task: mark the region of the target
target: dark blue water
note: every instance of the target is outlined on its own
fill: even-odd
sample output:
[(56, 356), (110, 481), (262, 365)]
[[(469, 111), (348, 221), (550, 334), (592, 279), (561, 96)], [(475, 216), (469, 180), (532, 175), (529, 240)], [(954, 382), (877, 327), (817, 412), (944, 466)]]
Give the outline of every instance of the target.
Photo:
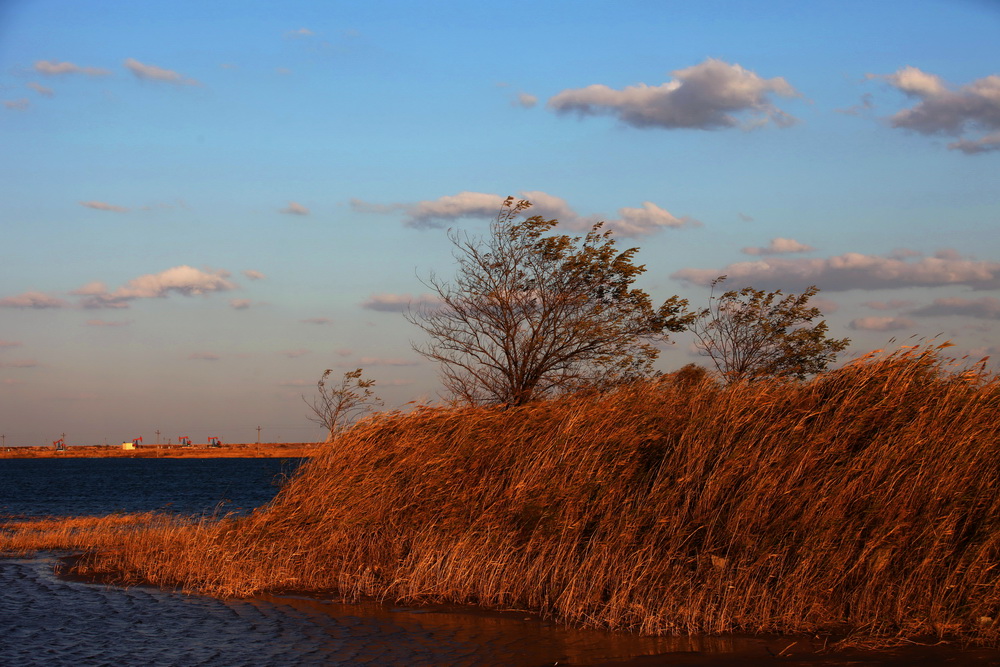
[(246, 513), (269, 502), (279, 490), (281, 482), (297, 467), (299, 460), (268, 458), (170, 459), (141, 458), (68, 458), (64, 459), (0, 459), (0, 515), (29, 516), (58, 515), (101, 515), (119, 512), (165, 511), (173, 513), (200, 514), (223, 512)]

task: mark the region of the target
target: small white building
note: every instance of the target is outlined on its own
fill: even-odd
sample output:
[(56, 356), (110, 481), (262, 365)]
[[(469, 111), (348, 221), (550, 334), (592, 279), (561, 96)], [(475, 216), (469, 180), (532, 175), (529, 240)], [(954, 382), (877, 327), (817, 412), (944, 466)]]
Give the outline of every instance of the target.
[(121, 448), (124, 450), (134, 450), (136, 445), (132, 442), (123, 442)]

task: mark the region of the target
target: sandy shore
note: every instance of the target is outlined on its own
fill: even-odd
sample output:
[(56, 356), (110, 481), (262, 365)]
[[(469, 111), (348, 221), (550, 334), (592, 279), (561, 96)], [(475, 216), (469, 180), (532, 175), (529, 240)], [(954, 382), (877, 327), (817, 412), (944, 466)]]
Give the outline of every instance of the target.
[(130, 450), (122, 449), (122, 445), (70, 446), (63, 450), (57, 450), (53, 447), (39, 447), (23, 446), (0, 449), (0, 459), (7, 458), (109, 458), (114, 457), (137, 458), (292, 458), (312, 456), (322, 447), (322, 443), (252, 443), (248, 444), (229, 444), (213, 447), (206, 445), (183, 446), (179, 445), (149, 445)]

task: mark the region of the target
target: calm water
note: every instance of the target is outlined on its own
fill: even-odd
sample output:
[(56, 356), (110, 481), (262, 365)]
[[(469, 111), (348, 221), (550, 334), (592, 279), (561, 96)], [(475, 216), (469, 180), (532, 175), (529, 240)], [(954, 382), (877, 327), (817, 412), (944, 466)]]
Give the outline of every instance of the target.
[(158, 510), (189, 514), (211, 513), (217, 509), (243, 513), (265, 504), (274, 497), (284, 476), (293, 472), (299, 460), (266, 458), (256, 459), (228, 458), (210, 459), (96, 458), (67, 458), (63, 459), (0, 459), (0, 514), (29, 516), (52, 515), (102, 515), (120, 511), (131, 512)]
[[(593, 665), (772, 665), (777, 661), (772, 656), (794, 643), (778, 661), (784, 665), (1000, 665), (1000, 653), (929, 649), (898, 654), (821, 656), (798, 652), (809, 647), (809, 639), (649, 638), (559, 627), (521, 613), (497, 613), (446, 607), (406, 608), (368, 602), (350, 604), (320, 600), (265, 596), (249, 600), (221, 600), (143, 587), (120, 589), (57, 576), (61, 554), (41, 554), (27, 558), (0, 558), (0, 666), (63, 665)], [(201, 514), (218, 510), (246, 512), (271, 500), (297, 462), (272, 459), (0, 459), (0, 516), (86, 515), (153, 510)]]

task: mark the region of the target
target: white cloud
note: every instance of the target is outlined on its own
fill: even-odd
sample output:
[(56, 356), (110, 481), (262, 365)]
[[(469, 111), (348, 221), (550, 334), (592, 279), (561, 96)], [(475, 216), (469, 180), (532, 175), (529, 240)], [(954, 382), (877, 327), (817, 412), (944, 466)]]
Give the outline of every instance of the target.
[(207, 272), (185, 265), (181, 265), (156, 274), (147, 274), (131, 280), (115, 293), (124, 298), (161, 298), (166, 296), (168, 292), (175, 292), (188, 296), (235, 289), (235, 284), (227, 280), (229, 273), (223, 270)]
[(63, 308), (70, 305), (67, 301), (36, 291), (29, 291), (19, 295), (0, 299), (0, 307), (27, 309), (50, 309)]
[(643, 203), (641, 208), (631, 208), (625, 207), (618, 209), (619, 219), (606, 221), (605, 227), (624, 237), (634, 237), (651, 234), (663, 228), (677, 228), (687, 226), (698, 226), (700, 223), (688, 217), (678, 218), (659, 206), (648, 201)]
[(442, 303), (439, 298), (431, 294), (424, 294), (414, 297), (409, 294), (387, 294), (375, 294), (361, 304), (362, 308), (379, 312), (390, 312), (399, 313), (404, 312), (411, 308), (418, 309), (425, 307), (434, 307)]
[(262, 280), (266, 278), (265, 274), (261, 272), (256, 270), (249, 269), (242, 271), (243, 275), (250, 280), (256, 281), (257, 280)]
[(34, 69), (40, 73), (51, 76), (57, 75), (74, 74), (80, 74), (88, 76), (105, 76), (112, 73), (108, 70), (94, 67), (80, 66), (70, 62), (40, 61), (34, 62)]
[(314, 36), (316, 34), (314, 32), (304, 27), (302, 27), (296, 30), (290, 30), (285, 32), (285, 37), (294, 39), (298, 39), (310, 37)]
[(247, 299), (230, 299), (230, 305), (233, 309), (240, 310), (244, 310), (249, 308), (252, 304), (251, 300)]
[(25, 111), (31, 106), (31, 102), (26, 98), (20, 98), (15, 100), (7, 100), (3, 102), (5, 108), (16, 111)]
[(738, 212), (738, 216), (742, 222), (751, 222), (755, 220), (753, 216), (746, 214), (742, 212)]
[(97, 210), (116, 212), (128, 212), (128, 208), (99, 201), (82, 201), (78, 202), (81, 206)]
[[(947, 148), (971, 154), (1000, 150), (1000, 75), (993, 74), (954, 89), (939, 77), (908, 66), (888, 75), (869, 74), (867, 78), (883, 80), (910, 97), (919, 100), (915, 106), (899, 111), (888, 119), (893, 127), (911, 130), (926, 135), (949, 135), (961, 137), (959, 141), (949, 144)], [(980, 131), (988, 133), (978, 138), (966, 138), (961, 135)]]
[(535, 96), (524, 92), (520, 92), (512, 104), (524, 108), (532, 108), (537, 105), (538, 98)]
[(767, 247), (747, 247), (742, 249), (742, 252), (749, 255), (769, 255), (788, 254), (806, 252), (815, 250), (815, 248), (792, 239), (778, 237), (771, 240)]
[(730, 284), (751, 285), (759, 289), (791, 289), (817, 285), (821, 290), (838, 291), (856, 289), (883, 289), (964, 285), (977, 289), (1000, 289), (1000, 262), (985, 261), (962, 257), (926, 257), (901, 259), (893, 256), (880, 256), (857, 253), (846, 253), (835, 257), (790, 259), (777, 258), (732, 264), (720, 270), (686, 268), (674, 273), (672, 277), (687, 283), (706, 286), (719, 275), (728, 275)]
[(19, 341), (14, 341), (0, 340), (0, 348), (7, 348), (18, 347), (23, 344)]
[(142, 80), (159, 81), (180, 85), (201, 85), (198, 81), (190, 78), (186, 78), (178, 72), (143, 63), (133, 58), (129, 58), (124, 61), (124, 66), (132, 72), (134, 76)]
[(86, 296), (99, 295), (107, 292), (106, 284), (100, 281), (92, 281), (72, 291), (72, 294)]
[(978, 299), (968, 299), (957, 297), (947, 297), (934, 300), (931, 304), (906, 313), (912, 316), (964, 316), (983, 319), (1000, 319), (1000, 299), (989, 297), (985, 297)]
[(310, 350), (302, 348), (291, 350), (289, 350), (280, 353), (288, 358), (297, 358), (305, 355), (310, 353)]
[(959, 150), (967, 154), (974, 154), (983, 153), (1000, 150), (1000, 132), (995, 132), (979, 138), (971, 140), (967, 139), (963, 139), (955, 142), (949, 143), (947, 147), (954, 150)]
[(882, 78), (901, 91), (908, 95), (922, 98), (942, 95), (948, 92), (944, 83), (938, 76), (926, 73), (914, 67), (907, 66), (890, 75), (868, 75), (868, 78)]
[(584, 228), (589, 229), (597, 220), (596, 218), (589, 222), (584, 221), (565, 199), (540, 191), (524, 191), (519, 193), (522, 198), (531, 202), (532, 206), (529, 210), (529, 215), (538, 215), (544, 218), (558, 219), (564, 226), (574, 228)]
[[(604, 228), (626, 237), (631, 237), (650, 234), (665, 228), (676, 228), (686, 226), (697, 226), (702, 223), (687, 216), (679, 218), (652, 202), (644, 202), (640, 208), (621, 207), (618, 211), (618, 219), (605, 219), (598, 215), (581, 216), (562, 198), (540, 191), (523, 191), (519, 195), (532, 203), (527, 214), (557, 219), (563, 229), (588, 232), (594, 224), (604, 220)], [(404, 225), (420, 229), (439, 228), (452, 221), (465, 218), (480, 219), (492, 219), (496, 217), (505, 198), (494, 194), (464, 191), (452, 196), (411, 203), (374, 204), (355, 199), (351, 200), (351, 206), (356, 211), (382, 214), (400, 211), (405, 212)]]
[(914, 322), (906, 318), (894, 317), (886, 317), (870, 316), (852, 320), (848, 326), (854, 330), (883, 331), (896, 331), (910, 329), (914, 327)]
[(296, 215), (307, 215), (311, 212), (308, 208), (294, 201), (290, 201), (287, 207), (280, 209), (281, 213)]
[(30, 82), (25, 85), (35, 91), (39, 94), (45, 97), (53, 97), (55, 92), (51, 89), (36, 82)]
[(791, 126), (796, 120), (772, 104), (769, 96), (795, 97), (800, 94), (783, 78), (763, 79), (755, 73), (740, 66), (715, 59), (708, 59), (700, 64), (672, 72), (674, 79), (661, 85), (651, 86), (642, 83), (617, 90), (601, 84), (591, 85), (585, 88), (564, 90), (549, 100), (548, 106), (559, 114), (575, 113), (581, 116), (608, 115), (616, 116), (621, 122), (636, 128), (693, 129), (709, 130), (740, 126), (741, 122), (734, 114), (747, 113), (751, 120), (742, 124), (745, 130), (771, 122), (781, 127)]
[(86, 297), (81, 302), (85, 308), (128, 308), (128, 302), (136, 299), (157, 298), (166, 298), (171, 292), (186, 296), (205, 295), (214, 292), (221, 292), (233, 290), (238, 286), (228, 280), (229, 273), (223, 270), (211, 271), (204, 271), (185, 265), (180, 265), (155, 274), (146, 274), (130, 280), (123, 286), (112, 292), (107, 291), (102, 283), (92, 282), (74, 291), (74, 294)]
[(440, 227), (444, 222), (456, 220), (462, 218), (492, 218), (496, 216), (505, 198), (498, 195), (464, 191), (452, 196), (444, 196), (436, 200), (427, 200), (403, 207), (408, 217), (404, 224), (411, 227), (421, 228)]
[(331, 323), (333, 321), (329, 318), (319, 317), (315, 317), (299, 320), (301, 323), (319, 325), (323, 325)]

